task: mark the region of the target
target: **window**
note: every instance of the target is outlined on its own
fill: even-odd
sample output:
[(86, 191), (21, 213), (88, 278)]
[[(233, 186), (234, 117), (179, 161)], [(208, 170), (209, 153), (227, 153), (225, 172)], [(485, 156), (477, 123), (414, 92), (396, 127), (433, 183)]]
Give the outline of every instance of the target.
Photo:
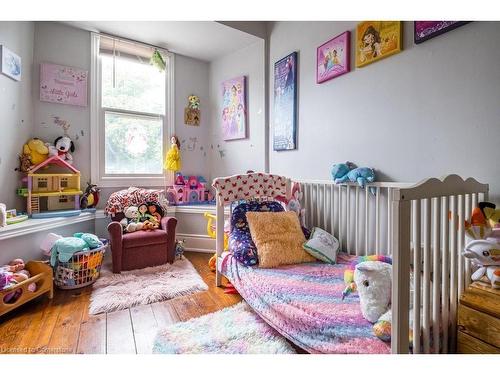
[(38, 181), (38, 188), (47, 188), (48, 186), (48, 184), (47, 179), (43, 178), (40, 178)]
[(68, 186), (68, 179), (66, 178), (61, 178), (61, 180), (60, 184), (61, 188), (67, 188)]
[(172, 95), (173, 83), (173, 60), (171, 54), (164, 50), (159, 50), (166, 63), (166, 69), (162, 71), (150, 64), (150, 59), (155, 49), (139, 43), (93, 34), (93, 52), (94, 58), (92, 82), (95, 87), (95, 95), (92, 100), (92, 136), (93, 142), (92, 161), (92, 179), (102, 186), (127, 186), (131, 185), (150, 186), (163, 186), (165, 182), (163, 164), (164, 156), (173, 125)]

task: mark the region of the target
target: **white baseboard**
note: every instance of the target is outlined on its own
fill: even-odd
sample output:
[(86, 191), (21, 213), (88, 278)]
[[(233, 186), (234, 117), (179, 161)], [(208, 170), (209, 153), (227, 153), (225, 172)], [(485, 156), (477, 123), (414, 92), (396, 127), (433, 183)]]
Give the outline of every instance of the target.
[(185, 240), (185, 251), (199, 252), (208, 253), (215, 253), (215, 239), (210, 238), (207, 234), (197, 234), (177, 233), (176, 238), (180, 240)]

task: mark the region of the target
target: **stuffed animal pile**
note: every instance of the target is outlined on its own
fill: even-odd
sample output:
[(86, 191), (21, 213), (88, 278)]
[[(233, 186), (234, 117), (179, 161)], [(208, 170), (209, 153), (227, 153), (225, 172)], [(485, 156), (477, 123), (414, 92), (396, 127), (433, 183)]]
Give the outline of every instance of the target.
[(162, 208), (157, 203), (149, 202), (136, 206), (130, 206), (125, 209), (124, 213), (125, 217), (120, 222), (124, 232), (133, 232), (141, 230), (150, 230), (159, 229), (163, 212)]
[(470, 276), (473, 281), (478, 281), (486, 278), (491, 285), (491, 287), (496, 289), (500, 288), (500, 209), (496, 209), (495, 204), (488, 202), (480, 202), (478, 206), (473, 211), (470, 220), (465, 222), (465, 229), (467, 237), (472, 240), (467, 244), (462, 253), (463, 256), (471, 260), (472, 264), (476, 267), (476, 271)]
[[(6, 289), (28, 280), (31, 276), (29, 272), (25, 267), (25, 262), (21, 259), (18, 258), (11, 261), (6, 265), (0, 266), (0, 290)], [(14, 291), (5, 295), (4, 300), (5, 303), (13, 303), (19, 298), (22, 293), (22, 289), (18, 289)], [(36, 291), (37, 287), (36, 283), (32, 283), (28, 285), (28, 290), (32, 292)]]
[(342, 163), (333, 165), (331, 172), (332, 178), (336, 184), (339, 184), (349, 182), (357, 183), (363, 189), (367, 183), (375, 182), (375, 173), (372, 168), (364, 167), (357, 168), (353, 163), (347, 161), (346, 163)]

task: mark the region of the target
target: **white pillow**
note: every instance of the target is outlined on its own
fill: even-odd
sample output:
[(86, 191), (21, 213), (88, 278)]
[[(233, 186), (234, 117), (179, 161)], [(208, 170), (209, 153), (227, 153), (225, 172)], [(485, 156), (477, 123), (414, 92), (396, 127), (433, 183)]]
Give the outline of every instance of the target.
[(314, 227), (311, 233), (309, 240), (306, 241), (303, 246), (306, 252), (307, 252), (314, 257), (326, 263), (335, 264), (336, 262), (337, 253), (339, 248), (339, 242), (334, 236), (322, 229), (317, 227)]

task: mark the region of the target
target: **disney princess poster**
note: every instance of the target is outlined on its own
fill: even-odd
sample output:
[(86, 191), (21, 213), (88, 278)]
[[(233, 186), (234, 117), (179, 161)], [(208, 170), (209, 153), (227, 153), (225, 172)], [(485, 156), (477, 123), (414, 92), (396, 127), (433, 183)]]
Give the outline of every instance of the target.
[(361, 67), (397, 53), (402, 50), (402, 23), (399, 21), (365, 21), (358, 24), (356, 28), (356, 67)]
[(221, 113), (222, 119), (222, 131), (224, 140), (230, 140), (246, 138), (246, 84), (245, 76), (229, 79), (222, 83), (222, 109)]
[(297, 148), (296, 130), (297, 122), (297, 52), (294, 52), (289, 55), (276, 62), (274, 66), (274, 95), (273, 128), (273, 150), (277, 151), (288, 150), (293, 150)]
[(318, 84), (337, 77), (350, 71), (350, 32), (346, 31), (330, 40), (317, 48), (317, 63), (316, 80)]
[(452, 30), (469, 22), (467, 21), (414, 21), (414, 41), (417, 45), (427, 40)]

